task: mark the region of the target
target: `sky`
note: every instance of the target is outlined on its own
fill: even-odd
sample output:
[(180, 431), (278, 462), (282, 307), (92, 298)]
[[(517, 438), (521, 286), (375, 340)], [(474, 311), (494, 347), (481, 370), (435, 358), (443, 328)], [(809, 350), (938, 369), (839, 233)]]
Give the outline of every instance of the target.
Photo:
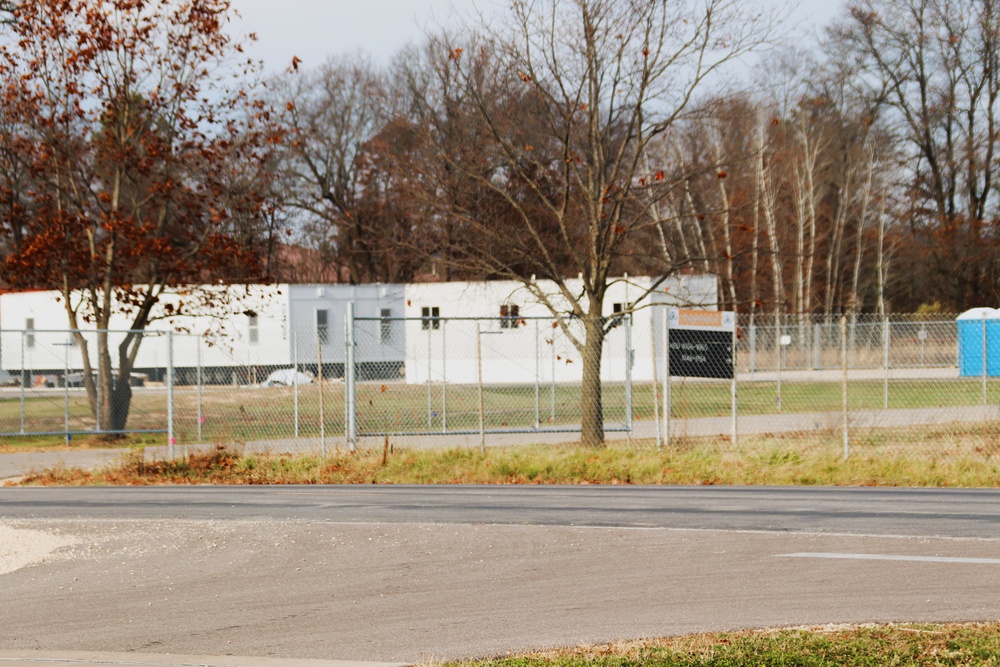
[[(301, 59), (305, 68), (315, 67), (332, 55), (364, 51), (378, 62), (387, 62), (393, 54), (408, 43), (421, 41), (423, 27), (446, 24), (456, 15), (470, 15), (478, 10), (488, 14), (504, 5), (503, 0), (233, 0), (233, 5), (243, 17), (238, 29), (242, 33), (256, 33), (258, 41), (252, 53), (264, 60), (267, 72), (278, 72), (287, 68), (295, 56)], [(795, 35), (805, 35), (837, 14), (843, 0), (787, 0), (756, 0), (768, 4), (791, 8), (792, 22), (798, 25)]]

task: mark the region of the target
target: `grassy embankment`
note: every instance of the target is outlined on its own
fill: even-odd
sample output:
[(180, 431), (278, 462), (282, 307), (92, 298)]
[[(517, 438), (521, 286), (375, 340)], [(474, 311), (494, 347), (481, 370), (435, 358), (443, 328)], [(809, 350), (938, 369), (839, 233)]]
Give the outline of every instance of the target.
[(598, 646), (556, 650), (524, 655), (451, 663), (451, 667), (732, 667), (740, 666), (772, 667), (845, 667), (904, 666), (994, 667), (1000, 664), (1000, 623), (956, 625), (919, 625), (815, 628), (811, 629), (707, 634), (660, 640), (641, 640)]
[(104, 470), (90, 471), (58, 468), (28, 477), (25, 483), (45, 485), (234, 484), (652, 484), (805, 485), (949, 487), (994, 487), (1000, 485), (1000, 444), (987, 433), (950, 427), (897, 431), (891, 440), (882, 440), (880, 430), (852, 445), (851, 456), (845, 461), (834, 436), (822, 440), (766, 437), (743, 438), (736, 449), (724, 438), (677, 441), (670, 448), (656, 449), (651, 442), (611, 444), (601, 451), (572, 445), (538, 445), (491, 448), (482, 454), (478, 449), (417, 449), (333, 451), (324, 459), (315, 454), (244, 453), (239, 446), (220, 446), (172, 461), (147, 460), (138, 449)]

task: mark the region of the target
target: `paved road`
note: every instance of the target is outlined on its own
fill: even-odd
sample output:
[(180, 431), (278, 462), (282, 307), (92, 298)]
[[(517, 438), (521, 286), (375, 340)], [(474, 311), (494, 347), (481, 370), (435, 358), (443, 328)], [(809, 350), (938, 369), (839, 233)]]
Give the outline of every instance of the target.
[(289, 520), (358, 523), (428, 523), (581, 526), (783, 531), (1000, 539), (1000, 490), (778, 487), (535, 486), (328, 486), (90, 488), (0, 488), (0, 519), (86, 519)]
[(835, 622), (984, 620), (1000, 618), (1000, 492), (971, 490), (663, 488), (565, 487), (233, 487), (124, 489), (0, 489), (0, 526), (59, 534), (77, 541), (50, 561), (0, 576), (0, 652), (31, 649), (252, 655), (297, 658), (418, 662), (548, 646), (710, 630)]

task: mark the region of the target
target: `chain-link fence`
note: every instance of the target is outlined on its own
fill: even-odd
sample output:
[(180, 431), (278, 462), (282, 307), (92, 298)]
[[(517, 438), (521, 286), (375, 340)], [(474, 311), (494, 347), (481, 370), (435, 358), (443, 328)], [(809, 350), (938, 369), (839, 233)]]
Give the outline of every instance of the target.
[[(97, 391), (91, 397), (85, 389), (84, 356), (96, 360), (101, 337), (94, 331), (81, 331), (79, 337), (70, 331), (24, 330), (0, 332), (0, 437), (17, 435), (58, 436), (69, 440), (76, 435), (108, 434), (121, 433), (94, 404), (111, 399), (101, 395), (102, 386), (96, 380), (99, 372), (96, 363), (90, 370)], [(162, 332), (143, 332), (144, 359), (123, 382), (128, 382), (130, 393), (130, 414), (126, 431), (130, 433), (166, 434), (170, 403), (165, 389), (169, 357), (169, 336)], [(114, 354), (129, 332), (108, 332), (104, 339)]]
[[(348, 317), (342, 330), (287, 331), (279, 346), (261, 344), (250, 331), (242, 338), (224, 340), (146, 330), (128, 382), (128, 420), (120, 430), (109, 424), (100, 382), (89, 393), (84, 384), (84, 351), (96, 361), (98, 348), (107, 343), (113, 370), (117, 371), (118, 348), (128, 332), (83, 332), (84, 344), (68, 331), (2, 331), (0, 339), (0, 437), (31, 435), (69, 438), (122, 430), (173, 443), (254, 442), (277, 449), (290, 442), (319, 448), (382, 444), (383, 439), (438, 446), (573, 441), (582, 427), (585, 405), (600, 411), (607, 437), (681, 447), (707, 439), (731, 447), (761, 439), (835, 448), (884, 444), (1000, 452), (1000, 320), (963, 321), (909, 317), (818, 318), (741, 316), (735, 329), (713, 339), (686, 338), (665, 323), (664, 308), (650, 308), (607, 318), (599, 363), (601, 402), (585, 402), (584, 327), (578, 320), (508, 316), (478, 319)], [(670, 347), (669, 372), (663, 351)]]
[[(585, 335), (579, 321), (556, 322), (551, 318), (510, 317), (483, 319), (463, 318), (377, 319), (356, 319), (356, 352), (358, 360), (371, 359), (385, 341), (385, 327), (391, 322), (402, 334), (393, 352), (401, 362), (392, 367), (357, 361), (356, 396), (350, 397), (356, 408), (356, 436), (453, 435), (577, 432), (581, 423), (581, 391), (584, 362), (573, 341), (582, 341)], [(603, 345), (599, 368), (603, 389), (603, 418), (606, 432), (626, 431), (630, 428), (631, 370), (627, 363), (631, 320), (624, 318), (618, 327), (611, 321)]]
[(952, 317), (932, 319), (916, 316), (822, 318), (787, 316), (740, 317), (735, 344), (736, 375), (732, 381), (673, 377), (659, 392), (670, 397), (669, 423), (661, 429), (674, 447), (706, 438), (725, 441), (729, 447), (764, 441), (806, 447), (842, 448), (846, 453), (860, 447), (878, 447), (897, 452), (922, 452), (943, 457), (956, 452), (991, 455), (1000, 453), (1000, 384), (1000, 321), (983, 319), (961, 322)]
[[(959, 353), (956, 320), (951, 316), (932, 320), (916, 315), (894, 315), (884, 318), (873, 315), (858, 314), (846, 318), (846, 340), (848, 364), (851, 369), (902, 368), (942, 368), (957, 367)], [(809, 370), (839, 369), (842, 364), (841, 317), (775, 315), (742, 315), (740, 319), (740, 334), (737, 348), (740, 371)]]

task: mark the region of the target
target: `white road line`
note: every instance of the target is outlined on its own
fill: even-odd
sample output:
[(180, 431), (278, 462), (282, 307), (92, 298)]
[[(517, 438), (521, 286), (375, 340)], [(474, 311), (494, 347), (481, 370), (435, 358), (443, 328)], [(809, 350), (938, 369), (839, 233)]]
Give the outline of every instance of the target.
[(950, 557), (920, 556), (843, 553), (819, 553), (801, 552), (788, 554), (776, 554), (774, 557), (833, 559), (860, 560), (894, 561), (940, 563), (980, 564), (995, 565), (1000, 565), (1000, 559)]

